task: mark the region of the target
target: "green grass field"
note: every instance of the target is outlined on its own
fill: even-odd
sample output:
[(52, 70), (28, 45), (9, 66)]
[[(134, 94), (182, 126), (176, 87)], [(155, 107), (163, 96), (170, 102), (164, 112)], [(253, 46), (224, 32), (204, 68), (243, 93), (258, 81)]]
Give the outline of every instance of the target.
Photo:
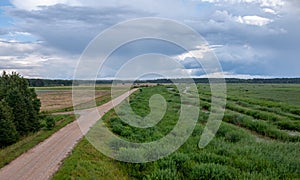
[[(183, 146), (169, 156), (154, 162), (142, 164), (126, 163), (113, 160), (105, 156), (95, 148), (84, 138), (75, 148), (69, 157), (65, 159), (60, 170), (54, 175), (53, 179), (300, 179), (300, 105), (300, 85), (246, 84), (228, 84), (228, 97), (226, 109), (223, 121), (214, 139), (203, 149), (198, 148), (198, 143), (209, 115), (210, 103), (210, 87), (206, 84), (198, 84), (201, 110), (198, 122), (192, 134)], [(132, 127), (121, 121), (112, 109), (102, 118), (109, 129), (117, 135), (132, 142), (150, 142), (161, 138), (172, 130), (178, 119), (180, 107), (180, 98), (176, 89), (171, 91), (169, 86), (157, 86), (144, 88), (130, 97), (131, 108), (138, 114), (144, 116), (151, 112), (147, 102), (151, 96), (158, 93), (164, 97), (168, 105), (166, 113), (161, 121), (154, 127), (143, 129)], [(116, 144), (113, 148), (126, 148)]]

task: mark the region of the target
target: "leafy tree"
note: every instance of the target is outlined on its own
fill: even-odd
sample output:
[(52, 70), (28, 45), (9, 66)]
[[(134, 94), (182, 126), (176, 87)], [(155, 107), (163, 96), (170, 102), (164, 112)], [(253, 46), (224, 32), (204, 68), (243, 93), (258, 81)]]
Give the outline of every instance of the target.
[(18, 137), (18, 133), (12, 120), (13, 118), (12, 110), (4, 100), (0, 101), (0, 147), (2, 147), (8, 145), (17, 141)]
[(6, 102), (8, 106), (3, 106), (3, 108), (7, 107), (11, 109), (12, 114), (13, 115), (9, 117), (13, 123), (18, 134), (23, 135), (36, 131), (40, 129), (40, 123), (38, 115), (39, 113), (41, 104), (34, 90), (28, 87), (28, 81), (16, 73), (8, 74), (4, 71), (1, 77), (0, 75), (0, 100)]

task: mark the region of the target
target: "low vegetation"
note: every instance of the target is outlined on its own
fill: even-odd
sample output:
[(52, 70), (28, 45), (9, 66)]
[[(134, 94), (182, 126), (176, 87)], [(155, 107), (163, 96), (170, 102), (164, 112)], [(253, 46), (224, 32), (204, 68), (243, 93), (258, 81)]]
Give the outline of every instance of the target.
[[(77, 145), (71, 155), (64, 161), (62, 167), (52, 179), (78, 179), (82, 178), (93, 179), (296, 179), (300, 178), (300, 140), (298, 135), (288, 133), (292, 128), (294, 132), (300, 132), (296, 127), (299, 120), (299, 116), (296, 112), (299, 106), (282, 101), (278, 102), (279, 97), (267, 100), (271, 106), (264, 105), (261, 100), (251, 96), (262, 89), (253, 88), (257, 85), (240, 85), (243, 89), (238, 89), (239, 85), (229, 85), (228, 99), (229, 105), (233, 108), (228, 108), (225, 113), (224, 119), (214, 139), (203, 149), (198, 149), (198, 143), (209, 115), (210, 101), (207, 95), (210, 94), (209, 86), (204, 84), (199, 84), (199, 90), (201, 109), (199, 119), (192, 134), (182, 147), (171, 155), (157, 161), (141, 164), (119, 162), (106, 157), (98, 151), (84, 139)], [(133, 94), (130, 98), (130, 103), (133, 110), (138, 114), (145, 117), (150, 111), (148, 104), (149, 98), (154, 94), (160, 93), (165, 99), (168, 105), (167, 111), (162, 120), (154, 127), (143, 129), (132, 127), (120, 120), (113, 110), (109, 111), (103, 118), (104, 122), (111, 131), (121, 137), (129, 140), (133, 142), (149, 142), (159, 139), (172, 130), (178, 119), (180, 107), (180, 97), (175, 87), (160, 86), (144, 88), (140, 91)], [(292, 93), (300, 95), (299, 88), (291, 88), (289, 84), (284, 86), (290, 87)], [(286, 110), (282, 104), (288, 104), (296, 110), (292, 112)], [(120, 145), (110, 144), (116, 148), (127, 148)], [(280, 112), (275, 111), (271, 108), (280, 108)], [(243, 100), (252, 98), (251, 103)], [(234, 100), (239, 96), (241, 100)], [(266, 118), (264, 114), (272, 116)], [(108, 169), (112, 169), (112, 173), (108, 171)], [(256, 99), (258, 103), (254, 103)]]

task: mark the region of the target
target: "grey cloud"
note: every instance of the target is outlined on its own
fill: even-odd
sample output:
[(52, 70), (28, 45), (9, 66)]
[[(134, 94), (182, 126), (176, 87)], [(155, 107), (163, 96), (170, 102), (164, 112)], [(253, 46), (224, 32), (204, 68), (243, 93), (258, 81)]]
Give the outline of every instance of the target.
[(29, 32), (37, 36), (49, 46), (72, 53), (80, 54), (84, 49), (90, 40), (91, 40), (99, 33), (106, 28), (119, 22), (128, 19), (143, 16), (149, 16), (152, 14), (141, 11), (133, 11), (125, 7), (111, 8), (103, 8), (97, 9), (89, 7), (75, 7), (59, 4), (54, 6), (44, 7), (41, 10), (29, 11), (10, 8), (7, 13), (11, 16), (22, 19), (21, 23), (17, 24), (18, 28), (25, 32)]
[(4, 28), (0, 28), (0, 35), (4, 35), (8, 33), (9, 32), (8, 29)]
[[(61, 72), (56, 74), (61, 77), (65, 76), (69, 77), (73, 69), (68, 70), (65, 74), (58, 66), (63, 64), (67, 67), (74, 68), (74, 64), (79, 55), (90, 41), (99, 33), (106, 28), (119, 22), (133, 18), (148, 16), (161, 16), (178, 20), (189, 25), (197, 31), (212, 45), (223, 45), (215, 49), (216, 53), (226, 71), (239, 74), (245, 73), (249, 74), (270, 75), (300, 75), (297, 69), (300, 55), (300, 51), (299, 46), (300, 38), (299, 34), (300, 30), (300, 5), (298, 0), (288, 0), (284, 6), (274, 8), (277, 14), (268, 13), (264, 11), (260, 5), (256, 3), (237, 3), (233, 5), (229, 3), (220, 3), (216, 5), (208, 3), (200, 4), (196, 1), (192, 1), (184, 5), (180, 6), (180, 2), (168, 1), (157, 1), (151, 2), (131, 1), (118, 6), (115, 1), (111, 2), (107, 2), (102, 5), (98, 2), (94, 1), (88, 1), (89, 6), (81, 7), (76, 7), (60, 4), (53, 6), (42, 7), (40, 10), (30, 11), (22, 10), (14, 8), (6, 8), (5, 10), (8, 15), (19, 20), (14, 28), (16, 31), (29, 32), (41, 40), (40, 48), (28, 49), (25, 51), (17, 51), (15, 56), (23, 57), (22, 54), (39, 52), (43, 56), (50, 57), (58, 54), (59, 57), (66, 57), (67, 61), (62, 58), (50, 59), (41, 63), (41, 67), (49, 67), (49, 73), (44, 73), (51, 75), (50, 71)], [(132, 43), (116, 51), (106, 65), (111, 68), (110, 73), (127, 60), (142, 53), (162, 53), (170, 56), (183, 53), (182, 51), (164, 43), (145, 42)], [(253, 15), (264, 17), (274, 21), (264, 26), (256, 26), (238, 23), (234, 21), (234, 17)], [(196, 65), (188, 59), (183, 62), (186, 68), (194, 69), (193, 75), (202, 74), (201, 70), (196, 71)], [(12, 54), (13, 50), (0, 48), (0, 55)], [(0, 33), (5, 34), (6, 29), (0, 29)], [(131, 30), (119, 36), (135, 32)], [(167, 32), (168, 27), (163, 27), (163, 31)], [(252, 48), (244, 48), (245, 44)]]

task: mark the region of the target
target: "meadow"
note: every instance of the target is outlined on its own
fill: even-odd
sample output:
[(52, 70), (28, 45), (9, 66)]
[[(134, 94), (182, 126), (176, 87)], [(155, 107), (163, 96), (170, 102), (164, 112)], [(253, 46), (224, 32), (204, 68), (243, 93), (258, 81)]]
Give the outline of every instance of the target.
[[(84, 137), (77, 145), (68, 158), (65, 159), (59, 171), (54, 175), (52, 179), (300, 179), (300, 85), (278, 84), (227, 84), (227, 103), (223, 121), (214, 139), (203, 149), (198, 149), (198, 143), (209, 115), (211, 96), (209, 85), (205, 84), (197, 84), (200, 100), (200, 112), (198, 121), (191, 136), (177, 151), (168, 156), (157, 161), (141, 164), (120, 162), (107, 157), (93, 147)], [(167, 102), (167, 111), (162, 119), (156, 126), (145, 129), (135, 128), (121, 121), (114, 111), (110, 111), (102, 118), (106, 125), (114, 134), (133, 142), (150, 142), (162, 138), (171, 131), (176, 124), (180, 113), (180, 96), (175, 86), (165, 85), (166, 86), (144, 87), (130, 96), (129, 101), (134, 112), (141, 116), (146, 116), (150, 111), (148, 103), (150, 97), (155, 94), (161, 94)], [(111, 144), (112, 148), (119, 149), (127, 149), (120, 144)]]

